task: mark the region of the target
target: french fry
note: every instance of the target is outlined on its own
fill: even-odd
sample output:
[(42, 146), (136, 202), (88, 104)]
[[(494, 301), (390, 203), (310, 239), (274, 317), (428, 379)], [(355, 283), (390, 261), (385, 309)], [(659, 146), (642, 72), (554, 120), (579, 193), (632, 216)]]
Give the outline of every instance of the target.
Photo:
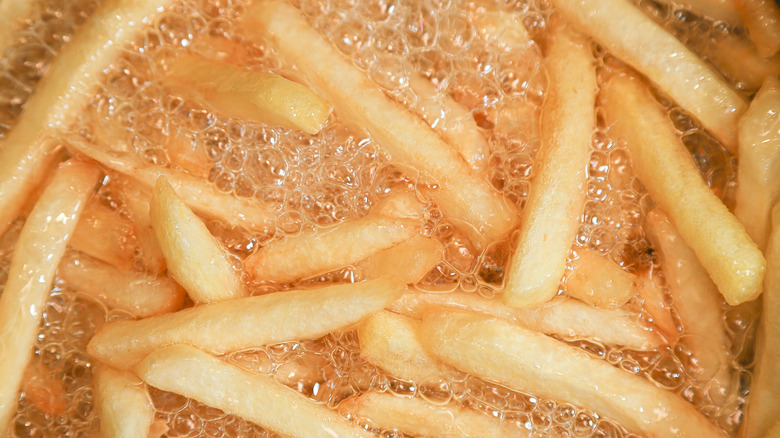
[[(736, 4), (736, 0), (675, 0), (674, 4), (703, 17), (708, 17), (717, 21), (721, 21), (733, 26), (743, 25), (741, 16)], [(671, 3), (665, 0), (662, 3)]]
[[(217, 354), (221, 354), (278, 342), (315, 338), (337, 329), (350, 325), (387, 306), (405, 291), (405, 285), (394, 280), (385, 278), (365, 282), (274, 293), (207, 304), (137, 321), (117, 321), (103, 325), (89, 343), (87, 349), (90, 355), (119, 369), (128, 369), (156, 348), (176, 343), (190, 344)], [(290, 315), (305, 315), (305, 318), (290, 319)]]
[(70, 246), (79, 251), (121, 269), (129, 269), (133, 266), (135, 245), (134, 226), (130, 221), (111, 208), (93, 198), (87, 205), (74, 231), (70, 241)]
[(668, 344), (674, 344), (680, 335), (677, 325), (672, 316), (670, 307), (667, 303), (663, 288), (656, 282), (656, 278), (651, 271), (647, 271), (639, 276), (637, 286), (637, 294), (645, 310), (649, 315), (654, 325), (660, 330)]
[(401, 188), (393, 190), (389, 196), (382, 198), (373, 205), (371, 212), (380, 215), (397, 218), (414, 219), (419, 221), (423, 220), (426, 206), (423, 202), (419, 200), (413, 192), (407, 189)]
[(723, 437), (728, 436), (698, 412), (694, 406), (672, 392), (661, 389), (640, 377), (616, 368), (601, 360), (590, 356), (585, 352), (538, 333), (534, 333), (503, 320), (467, 312), (438, 310), (430, 312), (422, 319), (421, 337), (424, 347), (445, 362), (470, 374), (501, 383), (513, 389), (524, 391), (557, 400), (563, 400), (596, 410), (599, 414), (614, 419), (633, 433), (656, 437), (667, 436), (690, 437)]
[(523, 212), (518, 243), (507, 272), (508, 277), (503, 295), (504, 303), (514, 307), (532, 306), (550, 300), (557, 292), (566, 268), (566, 261), (580, 223), (580, 216), (585, 204), (587, 184), (586, 168), (590, 158), (592, 133), (595, 127), (595, 103), (597, 87), (594, 61), (585, 40), (560, 25), (554, 32), (553, 41), (545, 62), (549, 77), (550, 87), (542, 112), (542, 144), (538, 160), (538, 171), (531, 184), (531, 189)]
[(595, 251), (585, 248), (577, 249), (578, 258), (573, 263), (573, 273), (566, 279), (566, 291), (568, 295), (595, 306), (605, 308), (616, 308), (625, 305), (635, 294), (634, 285), (637, 280), (636, 276), (624, 270), (608, 259), (602, 256)]
[(442, 406), (434, 405), (418, 398), (399, 397), (386, 393), (370, 392), (346, 400), (339, 406), (339, 410), (364, 419), (377, 428), (384, 430), (393, 429), (416, 436), (429, 437), (445, 437), (452, 438), (461, 437), (484, 438), (513, 437), (527, 437), (531, 435), (526, 429), (512, 428), (501, 424), (499, 420), (473, 410), (459, 407), (451, 404)]
[(417, 235), (410, 239), (395, 246), (375, 253), (357, 264), (361, 277), (365, 279), (372, 279), (387, 275), (393, 275), (406, 284), (414, 284), (419, 282), (444, 259), (444, 245), (436, 239)]
[(459, 156), (458, 152), (441, 140), (426, 124), (403, 107), (389, 99), (377, 85), (344, 58), (314, 29), (309, 26), (301, 13), (295, 7), (276, 1), (256, 3), (249, 7), (242, 20), (241, 26), (251, 37), (268, 38), (277, 49), (280, 57), (298, 68), (308, 79), (315, 90), (333, 104), (340, 118), (350, 124), (364, 130), (399, 163), (431, 175), (438, 188), (432, 191), (432, 197), (447, 217), (454, 221), (466, 223), (465, 229), (477, 244), (502, 238), (515, 226), (516, 216), (511, 207)]
[[(628, 0), (553, 0), (554, 4), (559, 12), (615, 55), (645, 75), (662, 91), (667, 94), (683, 108), (699, 120), (704, 127), (723, 143), (733, 154), (737, 154), (737, 121), (747, 106), (742, 97), (712, 71), (709, 67), (678, 40), (650, 19)], [(646, 43), (653, 40), (653, 44)]]
[(58, 268), (57, 274), (70, 289), (101, 299), (108, 307), (125, 310), (138, 318), (142, 318), (178, 310), (183, 304), (186, 292), (175, 282), (167, 277), (151, 275), (131, 270), (122, 270), (101, 261), (71, 250), (66, 252)]
[(34, 5), (34, 0), (4, 0), (0, 2), (0, 57), (2, 57), (13, 42), (13, 36), (20, 26), (20, 21), (30, 15)]
[(60, 376), (52, 372), (52, 370), (41, 362), (33, 362), (27, 367), (23, 380), (22, 390), (26, 403), (30, 404), (43, 413), (54, 416), (63, 414), (68, 408), (68, 402), (66, 398), (66, 391)]
[(630, 152), (633, 169), (657, 205), (666, 212), (684, 240), (695, 252), (702, 264), (729, 304), (736, 305), (756, 298), (760, 292), (765, 269), (765, 259), (739, 222), (707, 186), (693, 160), (661, 108), (653, 99), (640, 81), (626, 76), (618, 76), (611, 79), (604, 92), (606, 117), (613, 138), (625, 141)]
[(140, 252), (140, 260), (151, 273), (162, 274), (166, 268), (164, 255), (151, 225), (149, 214), (149, 205), (151, 194), (143, 191), (131, 179), (120, 177), (118, 185), (123, 208), (121, 209), (134, 224), (135, 236)]
[(313, 438), (354, 437), (369, 437), (373, 435), (358, 427), (349, 423), (336, 412), (315, 403), (296, 391), (282, 385), (269, 376), (254, 374), (193, 347), (185, 345), (172, 345), (153, 352), (133, 369), (149, 385), (163, 390), (176, 393), (252, 422), (284, 436)]
[(743, 84), (743, 87), (749, 90), (758, 89), (766, 77), (780, 75), (780, 54), (769, 58), (762, 58), (758, 55), (756, 47), (746, 38), (737, 38), (729, 35), (716, 43), (713, 49), (708, 52), (707, 57), (725, 76), (735, 82)]
[(287, 282), (322, 274), (338, 268), (354, 264), (375, 253), (408, 240), (419, 233), (420, 225), (418, 221), (392, 218), (372, 215), (360, 219), (345, 221), (329, 228), (303, 232), (286, 240), (273, 242), (255, 252), (246, 259), (245, 268), (255, 281)]
[(180, 132), (174, 132), (167, 137), (163, 147), (172, 165), (202, 179), (207, 179), (212, 165), (209, 161), (205, 151), (200, 144), (196, 143), (189, 137)]
[(780, 8), (774, 0), (735, 0), (740, 13), (749, 31), (748, 36), (756, 46), (759, 55), (763, 58), (767, 58), (777, 54), (780, 49)]
[(55, 271), (86, 202), (99, 180), (100, 172), (96, 167), (83, 162), (71, 160), (61, 166), (27, 219), (16, 244), (5, 287), (0, 299), (0, 374), (3, 378), (3, 383), (0, 387), (0, 430), (6, 430), (16, 411), (19, 391), (24, 370), (32, 357), (32, 351), (43, 309), (50, 292)]
[(95, 407), (102, 431), (107, 438), (125, 438), (148, 437), (154, 420), (155, 408), (148, 392), (142, 381), (130, 372), (117, 370), (103, 365), (98, 365), (95, 370), (93, 384)]
[(152, 225), (165, 257), (169, 274), (185, 289), (192, 300), (197, 303), (206, 303), (244, 297), (247, 293), (247, 289), (224, 247), (209, 232), (202, 220), (193, 213), (176, 193), (164, 177), (160, 177), (155, 185), (150, 204), (150, 217)]
[(740, 157), (738, 164), (738, 181), (734, 214), (745, 227), (746, 231), (761, 250), (765, 248), (771, 229), (770, 215), (772, 207), (780, 198), (780, 136), (780, 81), (777, 77), (768, 77), (739, 123)]

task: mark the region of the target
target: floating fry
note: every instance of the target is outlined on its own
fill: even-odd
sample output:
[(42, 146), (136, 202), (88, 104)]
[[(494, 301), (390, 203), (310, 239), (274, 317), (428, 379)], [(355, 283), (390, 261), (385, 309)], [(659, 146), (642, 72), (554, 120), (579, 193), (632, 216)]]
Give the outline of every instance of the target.
[(0, 374), (3, 378), (3, 383), (0, 387), (0, 430), (5, 431), (16, 411), (19, 391), (24, 371), (31, 358), (42, 311), (48, 298), (55, 271), (87, 200), (99, 180), (100, 172), (96, 167), (82, 162), (70, 160), (61, 166), (27, 219), (16, 244), (8, 275), (8, 279), (0, 299)]
[(777, 54), (780, 49), (780, 8), (774, 0), (734, 0), (738, 7), (740, 13), (748, 29), (748, 36), (756, 46), (759, 55), (763, 58), (767, 58)]
[(674, 344), (680, 335), (677, 325), (672, 316), (670, 307), (667, 303), (663, 288), (657, 284), (656, 279), (652, 272), (647, 272), (639, 276), (638, 281), (637, 293), (645, 310), (649, 315), (653, 323), (663, 334), (668, 344)]
[(151, 226), (151, 221), (149, 215), (149, 203), (151, 195), (140, 189), (134, 181), (126, 178), (120, 178), (119, 186), (120, 196), (123, 203), (123, 211), (134, 224), (136, 240), (140, 251), (140, 259), (147, 269), (153, 273), (158, 274), (162, 274), (165, 270), (165, 259), (154, 231)]
[(663, 211), (667, 213), (682, 237), (693, 250), (729, 304), (734, 305), (756, 298), (761, 291), (761, 283), (764, 275), (765, 261), (761, 253), (739, 222), (707, 186), (693, 160), (661, 108), (638, 80), (625, 76), (612, 78), (605, 91), (605, 107), (607, 122), (611, 126), (610, 132), (616, 139), (626, 141), (633, 168), (653, 199)]
[(618, 421), (631, 432), (648, 436), (709, 437), (726, 437), (725, 433), (696, 410), (694, 406), (672, 392), (660, 389), (642, 378), (614, 367), (602, 360), (591, 357), (585, 352), (538, 333), (534, 333), (503, 320), (460, 311), (439, 311), (429, 312), (423, 319), (421, 330), (423, 345), (446, 363), (470, 374), (498, 382), (511, 388), (558, 400), (564, 400), (596, 410), (600, 414)]
[(96, 409), (102, 431), (107, 438), (127, 438), (148, 437), (154, 420), (155, 409), (147, 390), (142, 381), (130, 372), (117, 370), (103, 365), (99, 365), (95, 368), (93, 387)]
[(350, 424), (337, 413), (313, 402), (303, 395), (277, 382), (270, 376), (253, 374), (191, 346), (173, 345), (153, 352), (133, 369), (142, 379), (150, 385), (163, 390), (180, 394), (262, 426), (283, 436), (315, 438), (352, 437), (369, 437), (373, 435), (358, 427)]
[(713, 49), (708, 52), (708, 59), (728, 78), (738, 83), (748, 90), (758, 89), (766, 77), (780, 75), (780, 55), (767, 58), (760, 58), (754, 45), (748, 40), (744, 38), (737, 38), (730, 34), (716, 43)]
[(93, 198), (87, 205), (70, 241), (70, 246), (79, 251), (121, 269), (129, 269), (133, 266), (135, 245), (134, 226), (128, 219), (122, 216), (116, 211)]
[(393, 275), (406, 284), (414, 284), (419, 282), (444, 259), (444, 245), (436, 239), (417, 235), (410, 239), (395, 246), (378, 252), (358, 263), (358, 267), (362, 278), (367, 279), (377, 278), (387, 275)]
[(592, 250), (585, 248), (577, 249), (578, 258), (573, 263), (573, 273), (566, 279), (566, 291), (568, 295), (595, 306), (605, 308), (615, 308), (623, 306), (635, 295), (634, 287), (636, 276), (622, 269), (614, 263)]
[[(360, 283), (337, 285), (302, 290), (281, 292), (208, 304), (136, 321), (118, 321), (103, 325), (89, 343), (87, 350), (94, 357), (119, 369), (128, 369), (152, 351), (162, 346), (178, 343), (186, 343), (219, 354), (266, 345), (271, 343), (314, 338), (356, 322), (388, 305), (403, 293), (405, 285), (389, 279), (380, 279)], [(292, 320), (289, 315), (307, 315)]]
[(503, 296), (506, 304), (515, 307), (531, 306), (545, 302), (556, 294), (565, 271), (567, 258), (578, 229), (586, 197), (587, 181), (586, 169), (590, 158), (592, 133), (595, 127), (595, 101), (597, 88), (594, 61), (584, 40), (560, 26), (555, 32), (550, 50), (545, 62), (550, 80), (550, 88), (543, 108), (542, 125), (542, 145), (539, 153), (537, 174), (532, 181), (531, 188), (524, 211), (517, 247), (507, 272), (508, 278)]

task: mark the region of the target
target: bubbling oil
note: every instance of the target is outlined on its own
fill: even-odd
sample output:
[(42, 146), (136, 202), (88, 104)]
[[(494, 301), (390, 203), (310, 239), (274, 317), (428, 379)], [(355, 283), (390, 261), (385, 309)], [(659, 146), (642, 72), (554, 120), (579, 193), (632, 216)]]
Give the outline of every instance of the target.
[[(279, 60), (272, 48), (244, 39), (233, 27), (246, 8), (245, 0), (192, 0), (172, 6), (160, 14), (109, 69), (89, 105), (68, 135), (99, 143), (118, 154), (133, 154), (149, 163), (166, 165), (207, 178), (220, 191), (242, 197), (262, 199), (276, 210), (276, 228), (265, 235), (252, 235), (211, 222), (208, 227), (239, 257), (246, 257), (268, 241), (365, 215), (377, 200), (400, 187), (416, 189), (428, 181), (406, 176), (370, 138), (345, 126), (335, 113), (317, 136), (224, 116), (159, 80), (178, 51), (187, 50), (209, 57), (228, 57), (232, 63), (305, 81), (301, 74)], [(511, 203), (523, 208), (534, 173), (539, 142), (539, 118), (547, 84), (540, 56), (551, 7), (543, 0), (482, 1), (452, 0), (294, 0), (309, 22), (396, 101), (413, 108), (420, 98), (409, 83), (417, 73), (437, 87), (439, 100), (448, 94), (469, 110), (491, 149), (485, 178)], [(386, 374), (360, 358), (355, 332), (347, 330), (309, 341), (284, 343), (227, 355), (224, 359), (252, 371), (267, 374), (323, 405), (335, 408), (348, 396), (371, 390), (385, 391), (401, 396), (419, 396), (438, 404), (453, 402), (485, 412), (511, 426), (544, 435), (616, 437), (631, 436), (624, 428), (586, 408), (544, 399), (463, 374), (434, 387), (419, 387)], [(32, 361), (60, 378), (67, 410), (43, 410), (31, 391), (23, 391), (11, 433), (16, 437), (93, 436), (99, 428), (92, 406), (91, 373), (93, 362), (84, 349), (93, 332), (105, 321), (128, 317), (57, 282), (47, 305)], [(574, 247), (595, 249), (629, 271), (653, 270), (663, 282), (663, 273), (640, 226), (653, 201), (632, 173), (628, 151), (611, 139), (599, 114), (588, 171), (587, 201)], [(685, 339), (654, 352), (638, 352), (581, 340), (568, 343), (684, 397), (730, 434), (736, 431), (749, 382), (754, 322), (724, 304), (724, 324), (732, 342), (732, 366), (740, 386), (724, 408), (707, 398), (707, 384), (692, 369)], [(11, 129), (26, 99), (54, 55), (95, 6), (94, 0), (42, 1), (0, 64), (0, 139)], [(446, 244), (445, 259), (416, 287), (423, 289), (459, 288), (493, 298), (499, 293), (512, 247), (511, 236), (480, 251), (432, 205), (426, 217), (425, 231)], [(158, 417), (168, 424), (167, 436), (276, 436), (262, 428), (178, 395), (150, 389)], [(728, 204), (732, 202), (736, 164), (719, 143), (697, 125), (685, 112), (658, 96), (711, 188)], [(729, 28), (649, 0), (640, 0), (638, 5), (697, 52), (705, 55), (712, 42)], [(535, 41), (518, 51), (485, 38), (477, 30), (473, 9), (478, 3), (516, 14)], [(601, 84), (615, 68), (625, 67), (597, 44), (591, 44)], [(298, 284), (354, 280), (356, 273), (347, 268), (303, 281)], [(108, 183), (100, 192), (103, 202), (122, 211), (121, 199)], [(1, 274), (6, 277), (12, 247), (6, 235), (0, 244)], [(292, 285), (253, 284), (254, 293), (272, 292)], [(383, 437), (404, 436), (396, 430), (373, 430)]]

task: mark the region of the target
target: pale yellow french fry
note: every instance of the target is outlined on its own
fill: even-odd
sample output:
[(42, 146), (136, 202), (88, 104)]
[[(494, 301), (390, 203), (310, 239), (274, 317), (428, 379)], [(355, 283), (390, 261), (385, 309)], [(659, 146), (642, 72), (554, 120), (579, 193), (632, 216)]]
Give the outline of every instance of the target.
[(66, 252), (61, 261), (57, 273), (59, 278), (63, 280), (68, 288), (101, 299), (108, 307), (124, 310), (139, 318), (145, 318), (154, 315), (176, 311), (183, 305), (186, 292), (175, 282), (167, 277), (147, 274), (132, 270), (122, 270), (101, 261), (71, 250)]
[(756, 362), (741, 435), (747, 438), (757, 438), (765, 436), (773, 425), (780, 417), (780, 403), (778, 403), (778, 394), (780, 394), (780, 344), (777, 339), (780, 335), (780, 202), (774, 206), (772, 213), (772, 232), (767, 245), (768, 273), (765, 280), (762, 301), (763, 306), (756, 345)]
[(468, 312), (434, 310), (425, 315), (421, 327), (421, 337), (424, 347), (445, 362), (470, 374), (501, 383), (511, 388), (593, 409), (601, 415), (617, 421), (630, 432), (655, 437), (675, 436), (680, 437), (727, 437), (725, 433), (696, 410), (694, 406), (675, 393), (661, 389), (641, 377), (616, 368), (604, 361), (593, 357), (581, 350), (541, 334), (532, 332), (502, 320)]
[[(747, 106), (742, 97), (678, 40), (644, 14), (630, 0), (553, 0), (556, 10), (619, 58), (645, 75), (662, 91), (667, 94), (684, 109), (689, 112), (733, 153), (737, 154), (737, 121)], [(646, 43), (653, 40), (653, 44)]]
[(161, 274), (166, 270), (165, 259), (154, 231), (151, 226), (151, 221), (149, 215), (149, 202), (152, 195), (139, 188), (135, 182), (127, 178), (121, 178), (118, 184), (122, 206), (122, 210), (134, 224), (135, 236), (140, 252), (140, 260), (149, 271), (156, 274)]
[(69, 243), (71, 247), (90, 256), (103, 261), (121, 269), (129, 269), (133, 266), (134, 260), (135, 244), (134, 227), (131, 221), (121, 215), (115, 210), (101, 203), (96, 199), (92, 199), (87, 205)]
[(0, 58), (4, 55), (7, 49), (12, 45), (14, 33), (21, 27), (21, 21), (28, 17), (31, 13), (35, 2), (34, 0), (2, 0), (0, 3)]
[(270, 376), (254, 374), (193, 347), (185, 345), (172, 345), (153, 352), (133, 369), (148, 384), (162, 390), (176, 393), (252, 422), (284, 436), (306, 438), (367, 437), (374, 436), (356, 425), (350, 424), (336, 412), (315, 403), (302, 394), (277, 382)]
[(740, 157), (738, 164), (738, 181), (734, 213), (744, 226), (747, 232), (760, 249), (765, 249), (771, 229), (770, 210), (780, 197), (780, 80), (776, 77), (768, 77), (739, 123)]
[(496, 299), (486, 299), (474, 293), (457, 291), (449, 293), (408, 293), (390, 305), (387, 309), (421, 320), (428, 307), (437, 306), (470, 311), (506, 319), (531, 330), (572, 340), (581, 339), (590, 339), (613, 345), (618, 345), (637, 350), (652, 350), (663, 344), (661, 337), (654, 331), (642, 324), (638, 316), (622, 309), (602, 309), (571, 299), (549, 302), (537, 307), (518, 309), (506, 306)]
[(377, 201), (372, 207), (371, 212), (377, 214), (390, 217), (399, 218), (422, 220), (424, 216), (426, 205), (410, 190), (399, 187), (392, 191), (390, 195)]
[(759, 88), (767, 76), (780, 76), (780, 54), (769, 58), (761, 58), (758, 54), (755, 46), (745, 38), (739, 38), (729, 35), (716, 43), (713, 49), (708, 52), (707, 57), (726, 77), (736, 82), (741, 83), (743, 88), (750, 90)]
[(586, 169), (590, 159), (592, 134), (595, 127), (595, 103), (597, 87), (594, 61), (586, 41), (568, 29), (558, 25), (553, 33), (551, 46), (545, 62), (550, 85), (542, 111), (542, 144), (537, 161), (538, 166), (523, 213), (517, 247), (509, 265), (503, 299), (506, 304), (515, 307), (531, 306), (545, 302), (556, 294), (565, 271), (567, 258), (581, 221), (580, 217), (585, 203), (587, 187)]
[(310, 134), (315, 134), (322, 129), (332, 111), (333, 107), (306, 87), (276, 74), (255, 72), (237, 66), (191, 54), (180, 54), (173, 63), (165, 78), (169, 82), (199, 96), (217, 111), (233, 117), (302, 130)]
[(343, 267), (351, 265), (377, 252), (408, 240), (418, 234), (421, 226), (418, 221), (371, 215), (360, 219), (345, 221), (329, 228), (306, 231), (281, 241), (272, 242), (251, 255), (245, 260), (245, 268), (255, 281), (287, 282), (318, 275)]
[(501, 424), (499, 420), (473, 410), (451, 405), (435, 405), (418, 398), (399, 397), (388, 393), (369, 392), (346, 400), (339, 406), (339, 410), (366, 420), (370, 424), (382, 430), (398, 429), (402, 432), (423, 437), (442, 437), (453, 438), (460, 437), (483, 438), (516, 437), (528, 437), (531, 433), (524, 429), (512, 428)]
[(605, 308), (616, 308), (625, 305), (635, 294), (634, 286), (637, 280), (635, 275), (627, 272), (605, 257), (593, 250), (581, 247), (577, 252), (578, 258), (573, 261), (573, 273), (566, 279), (566, 291), (568, 295), (595, 306)]
[(192, 300), (197, 303), (206, 303), (244, 297), (247, 293), (246, 284), (241, 280), (240, 275), (226, 250), (215, 237), (211, 235), (203, 221), (194, 214), (172, 188), (165, 177), (160, 177), (156, 183), (150, 203), (150, 219), (165, 258), (169, 274), (185, 289)]
[(680, 335), (677, 325), (672, 316), (670, 307), (667, 303), (663, 287), (658, 284), (652, 272), (649, 271), (639, 275), (637, 286), (637, 294), (645, 310), (649, 315), (653, 323), (662, 333), (668, 344), (674, 344)]
[(758, 53), (762, 58), (767, 58), (777, 54), (780, 49), (780, 6), (773, 0), (735, 0), (741, 15), (749, 31), (748, 35), (757, 47)]
[[(94, 357), (119, 369), (128, 369), (152, 351), (162, 346), (178, 343), (186, 343), (219, 354), (250, 348), (255, 348), (271, 343), (316, 338), (334, 330), (348, 326), (385, 307), (400, 296), (406, 289), (405, 285), (394, 280), (384, 278), (360, 283), (336, 285), (249, 297), (208, 304), (136, 321), (117, 321), (103, 325), (89, 343), (87, 350)], [(290, 319), (290, 315), (307, 315), (307, 317)]]
[(143, 382), (131, 372), (118, 370), (102, 365), (98, 365), (95, 370), (93, 384), (95, 407), (102, 431), (107, 438), (129, 438), (148, 437), (154, 420), (155, 408), (148, 392)]
[(392, 275), (407, 284), (414, 284), (419, 282), (444, 259), (444, 245), (436, 239), (417, 235), (410, 239), (395, 246), (375, 253), (357, 264), (361, 277), (365, 279), (377, 278), (387, 275)]
[(429, 354), (422, 346), (419, 337), (419, 329), (420, 321), (403, 315), (387, 311), (381, 311), (374, 314), (363, 322), (358, 328), (357, 333), (360, 345), (360, 356), (370, 363), (385, 370), (392, 375), (400, 379), (414, 381), (417, 385), (438, 384), (447, 378), (453, 376), (453, 370)]
[[(675, 0), (674, 4), (684, 9), (695, 13), (703, 17), (708, 17), (717, 21), (721, 21), (730, 25), (735, 26), (743, 24), (741, 16), (736, 4), (736, 0)], [(672, 3), (664, 0), (663, 3)]]
[(50, 291), (55, 272), (85, 205), (100, 177), (100, 172), (95, 166), (72, 160), (61, 165), (56, 174), (41, 196), (36, 206), (27, 218), (16, 245), (8, 273), (8, 279), (0, 299), (0, 375), (4, 381), (0, 388), (0, 431), (5, 431), (16, 411), (21, 380), (25, 369), (31, 358), (40, 320)]
[(464, 223), (465, 229), (477, 244), (502, 238), (514, 227), (516, 220), (514, 209), (502, 200), (499, 194), (465, 162), (456, 151), (442, 140), (421, 120), (399, 104), (389, 99), (380, 88), (341, 55), (316, 30), (309, 26), (302, 13), (292, 6), (278, 1), (257, 2), (248, 8), (240, 25), (250, 36), (269, 39), (276, 48), (281, 59), (297, 67), (305, 75), (315, 90), (333, 104), (340, 118), (351, 125), (364, 130), (391, 155), (392, 160), (430, 175), (437, 185), (431, 196), (446, 216), (459, 224)]
[(634, 171), (658, 206), (667, 214), (687, 244), (692, 248), (728, 303), (734, 305), (754, 299), (760, 294), (765, 268), (764, 257), (736, 218), (707, 186), (688, 151), (677, 135), (671, 122), (640, 81), (627, 76), (618, 76), (611, 79), (604, 92), (606, 101), (604, 107), (611, 134), (617, 141), (626, 141)]
[[(90, 99), (94, 87), (99, 83), (102, 72), (119, 56), (125, 45), (135, 37), (139, 29), (172, 2), (172, 0), (120, 0), (103, 3), (78, 30), (53, 61), (25, 105), (15, 125), (0, 146), (0, 235), (18, 215), (26, 199), (35, 186), (35, 182), (40, 180), (53, 169), (58, 154), (53, 153), (58, 143), (47, 140), (61, 130), (67, 129)], [(4, 3), (17, 0), (3, 0)]]

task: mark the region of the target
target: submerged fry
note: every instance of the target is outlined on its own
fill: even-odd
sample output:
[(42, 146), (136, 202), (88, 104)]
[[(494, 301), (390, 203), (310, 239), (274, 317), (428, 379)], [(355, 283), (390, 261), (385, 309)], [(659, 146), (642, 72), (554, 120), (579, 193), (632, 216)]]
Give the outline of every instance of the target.
[(96, 199), (92, 199), (87, 205), (70, 241), (70, 246), (79, 251), (121, 269), (130, 269), (133, 264), (135, 244), (134, 227), (130, 221), (111, 208), (101, 203)]
[(566, 279), (566, 291), (568, 295), (595, 306), (605, 308), (614, 308), (624, 306), (635, 294), (634, 287), (636, 280), (636, 276), (624, 270), (608, 259), (602, 256), (595, 251), (585, 248), (577, 249), (578, 258), (573, 262), (573, 273)]
[(680, 335), (677, 325), (672, 316), (670, 306), (667, 302), (663, 288), (656, 281), (656, 276), (651, 272), (645, 272), (638, 277), (637, 294), (641, 303), (655, 326), (661, 331), (668, 344), (672, 345), (676, 342)]
[[(736, 4), (737, 0), (674, 0), (673, 4), (681, 6), (684, 9), (695, 13), (703, 17), (709, 17), (717, 21), (721, 21), (733, 26), (742, 24), (742, 19)], [(668, 0), (663, 0), (663, 3), (672, 3)]]
[(130, 372), (117, 370), (100, 364), (95, 370), (93, 384), (95, 407), (100, 424), (101, 430), (107, 438), (130, 438), (147, 437), (154, 420), (155, 408), (143, 382)]
[(165, 259), (151, 224), (149, 213), (149, 203), (151, 195), (140, 189), (134, 181), (123, 177), (114, 178), (119, 179), (120, 195), (123, 205), (123, 211), (134, 224), (136, 240), (140, 251), (139, 258), (147, 269), (156, 274), (162, 274), (165, 270)]
[(762, 58), (767, 58), (776, 54), (780, 51), (780, 6), (773, 0), (734, 0), (736, 4), (748, 30), (748, 35), (757, 47), (758, 53)]
[(425, 277), (444, 258), (444, 246), (438, 239), (417, 235), (410, 239), (395, 246), (378, 252), (358, 263), (358, 268), (362, 278), (367, 279), (378, 278), (382, 276), (391, 275), (396, 277), (401, 281), (408, 284), (414, 284), (422, 281)]
[(780, 75), (780, 54), (769, 58), (763, 58), (758, 55), (756, 48), (750, 41), (743, 37), (738, 38), (730, 34), (716, 43), (713, 49), (708, 52), (708, 59), (728, 78), (749, 90), (758, 89), (766, 77)]

